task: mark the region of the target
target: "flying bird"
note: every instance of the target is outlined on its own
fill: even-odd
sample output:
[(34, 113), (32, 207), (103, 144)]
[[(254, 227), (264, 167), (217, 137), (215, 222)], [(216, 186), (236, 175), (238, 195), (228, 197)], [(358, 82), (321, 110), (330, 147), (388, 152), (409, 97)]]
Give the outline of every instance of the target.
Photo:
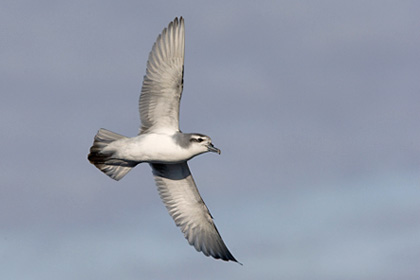
[(183, 89), (185, 35), (184, 34), (184, 19), (180, 17), (173, 20), (158, 36), (148, 57), (146, 73), (144, 77), (139, 102), (139, 106), (141, 125), (139, 134), (134, 137), (127, 137), (101, 128), (96, 135), (88, 156), (88, 160), (104, 173), (113, 179), (120, 180), (135, 166), (144, 162), (149, 163), (161, 198), (169, 213), (188, 241), (198, 251), (218, 259), (237, 262), (223, 241), (214, 223), (211, 215), (199, 193), (189, 168), (187, 161), (196, 156), (208, 152), (214, 152), (220, 154), (220, 150), (213, 145), (211, 138), (205, 135), (196, 133), (182, 133), (179, 127), (179, 115), (180, 101)]

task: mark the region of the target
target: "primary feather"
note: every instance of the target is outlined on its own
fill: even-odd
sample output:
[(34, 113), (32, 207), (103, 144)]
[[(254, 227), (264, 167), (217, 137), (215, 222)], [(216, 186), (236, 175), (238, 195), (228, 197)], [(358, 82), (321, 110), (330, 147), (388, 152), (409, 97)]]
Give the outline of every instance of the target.
[(179, 131), (179, 108), (183, 87), (184, 47), (184, 21), (182, 16), (178, 22), (177, 18), (172, 22), (162, 32), (158, 37), (149, 55), (146, 73), (144, 78), (139, 103), (139, 107), (141, 123), (141, 133), (162, 129), (167, 130)]
[(207, 256), (228, 261), (236, 261), (224, 243), (214, 223), (211, 215), (199, 193), (188, 166), (187, 161), (193, 157), (210, 151), (220, 154), (220, 150), (213, 146), (210, 137), (202, 134), (190, 134), (179, 132), (179, 108), (183, 87), (184, 53), (184, 21), (182, 17), (174, 20), (162, 32), (158, 37), (149, 55), (146, 72), (143, 82), (139, 103), (141, 126), (139, 135), (130, 138), (101, 128), (97, 134), (88, 156), (89, 161), (111, 178), (119, 180), (125, 176), (133, 167), (142, 162), (150, 163), (160, 196), (175, 223), (179, 227), (190, 244)]

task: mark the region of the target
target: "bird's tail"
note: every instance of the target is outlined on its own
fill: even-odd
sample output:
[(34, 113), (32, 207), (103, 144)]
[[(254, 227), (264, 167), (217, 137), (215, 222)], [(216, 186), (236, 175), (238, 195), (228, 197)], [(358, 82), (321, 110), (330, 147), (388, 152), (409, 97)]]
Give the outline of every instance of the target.
[(105, 151), (105, 148), (111, 143), (115, 141), (126, 137), (122, 135), (115, 133), (105, 129), (101, 128), (96, 135), (88, 156), (88, 160), (104, 173), (113, 179), (117, 180), (117, 181), (124, 177), (132, 168), (138, 164), (137, 162), (123, 160), (121, 159), (113, 158), (114, 151)]

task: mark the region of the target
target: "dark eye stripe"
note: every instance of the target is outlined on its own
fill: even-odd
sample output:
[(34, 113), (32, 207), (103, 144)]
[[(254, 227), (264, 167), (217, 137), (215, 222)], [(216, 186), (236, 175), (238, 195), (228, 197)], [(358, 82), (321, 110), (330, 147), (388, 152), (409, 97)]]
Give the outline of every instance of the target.
[(204, 139), (202, 138), (191, 138), (190, 141), (193, 142), (198, 142), (199, 143), (204, 141)]

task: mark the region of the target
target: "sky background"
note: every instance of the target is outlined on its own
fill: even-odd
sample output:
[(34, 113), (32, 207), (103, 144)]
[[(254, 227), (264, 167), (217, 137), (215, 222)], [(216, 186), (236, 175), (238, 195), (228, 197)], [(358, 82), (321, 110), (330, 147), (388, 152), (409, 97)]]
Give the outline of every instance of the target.
[[(0, 156), (0, 279), (220, 279), (361, 280), (420, 279), (420, 5), (418, 1), (102, 1), (7, 1), (2, 1), (0, 12)], [(159, 197), (148, 164), (139, 165), (119, 182), (111, 180), (87, 161), (87, 155), (97, 130), (102, 127), (129, 136), (136, 136), (139, 126), (138, 99), (148, 54), (157, 36), (177, 16), (184, 16), (186, 28), (185, 86), (181, 107), (181, 129), (185, 132), (198, 132), (210, 135), (222, 154), (204, 154), (190, 161), (190, 166), (200, 191), (224, 240), (233, 254), (243, 265), (213, 260), (194, 250), (175, 226)]]

